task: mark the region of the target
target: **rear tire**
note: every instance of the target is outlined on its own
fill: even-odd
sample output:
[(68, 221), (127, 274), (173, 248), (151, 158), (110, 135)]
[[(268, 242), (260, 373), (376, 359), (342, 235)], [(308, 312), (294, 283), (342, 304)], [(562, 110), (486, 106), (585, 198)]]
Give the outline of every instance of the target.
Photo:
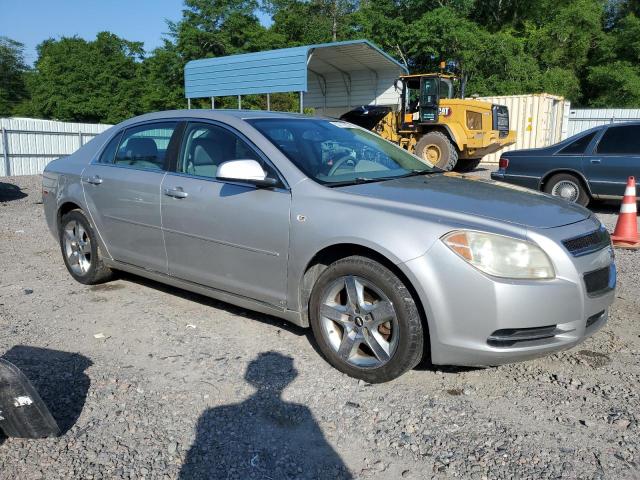
[(455, 167), (458, 160), (458, 152), (456, 148), (450, 140), (447, 135), (439, 131), (431, 131), (420, 138), (415, 147), (414, 153), (419, 157), (433, 164), (437, 167), (446, 171), (450, 171)]
[(378, 262), (362, 256), (351, 256), (332, 263), (319, 276), (312, 290), (309, 306), (310, 322), (316, 340), (321, 351), (330, 364), (343, 373), (370, 383), (379, 383), (393, 380), (417, 365), (421, 360), (425, 335), (417, 305), (408, 289), (396, 275)]
[(59, 238), (62, 255), (67, 269), (73, 278), (80, 283), (90, 285), (104, 282), (109, 280), (113, 277), (113, 273), (103, 262), (96, 234), (88, 219), (81, 210), (75, 209), (63, 215), (60, 221)]
[(588, 192), (581, 179), (574, 175), (565, 173), (563, 173), (554, 175), (545, 183), (544, 190), (547, 193), (564, 199), (572, 203), (576, 203), (583, 206), (587, 206), (591, 199)]
[(470, 172), (476, 169), (480, 163), (483, 158), (478, 158), (476, 159), (458, 159), (458, 160), (454, 168), (454, 170), (458, 172), (465, 173)]

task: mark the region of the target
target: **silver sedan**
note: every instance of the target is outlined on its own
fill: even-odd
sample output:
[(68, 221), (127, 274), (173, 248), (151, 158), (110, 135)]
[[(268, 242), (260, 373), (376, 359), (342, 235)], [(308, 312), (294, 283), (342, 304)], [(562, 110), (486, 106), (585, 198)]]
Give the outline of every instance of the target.
[(372, 383), (392, 380), (424, 360), (437, 364), (484, 366), (527, 359), (572, 347), (605, 325), (614, 294), (616, 271), (608, 233), (587, 209), (546, 195), (474, 177), (445, 173), (372, 133), (341, 121), (267, 112), (190, 110), (154, 113), (131, 119), (104, 132), (71, 156), (49, 163), (43, 177), (43, 202), (50, 230), (60, 242), (63, 259), (72, 277), (85, 285), (106, 281), (119, 269), (311, 327), (320, 349), (330, 363), (343, 372)]

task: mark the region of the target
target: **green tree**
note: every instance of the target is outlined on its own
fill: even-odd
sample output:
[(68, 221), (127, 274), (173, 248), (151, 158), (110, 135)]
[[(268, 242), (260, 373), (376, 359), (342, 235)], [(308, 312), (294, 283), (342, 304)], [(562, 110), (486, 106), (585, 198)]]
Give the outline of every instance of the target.
[(163, 46), (155, 49), (140, 65), (139, 73), (142, 83), (141, 107), (144, 112), (184, 108), (186, 104), (184, 93), (184, 62), (175, 45), (166, 38)]
[(138, 74), (139, 62), (144, 54), (141, 43), (124, 40), (111, 33), (101, 31), (94, 41), (87, 41), (76, 37), (46, 40), (38, 46), (38, 57), (34, 73), (30, 79), (31, 100), (20, 107), (23, 113), (40, 117), (71, 121), (115, 123), (142, 112), (140, 101), (142, 89), (142, 82)]
[(0, 116), (10, 116), (14, 111), (16, 106), (28, 96), (25, 80), (25, 75), (28, 70), (28, 68), (24, 61), (24, 45), (6, 37), (0, 37)]

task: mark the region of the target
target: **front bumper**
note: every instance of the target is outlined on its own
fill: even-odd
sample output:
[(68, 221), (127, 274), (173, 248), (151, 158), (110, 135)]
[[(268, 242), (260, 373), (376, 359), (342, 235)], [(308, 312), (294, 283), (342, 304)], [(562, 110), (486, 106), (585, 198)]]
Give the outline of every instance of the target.
[[(542, 234), (532, 233), (528, 236), (545, 250), (554, 264), (556, 279), (535, 281), (504, 279), (487, 275), (474, 268), (452, 252), (441, 242), (437, 241), (427, 254), (405, 264), (414, 277), (418, 292), (424, 306), (430, 331), (431, 359), (434, 364), (474, 366), (490, 366), (530, 359), (573, 347), (603, 327), (607, 320), (609, 308), (615, 297), (615, 268), (610, 247), (582, 257), (573, 257), (563, 247), (559, 240), (593, 229), (593, 219), (569, 226), (548, 230)], [(583, 277), (587, 272), (610, 266), (611, 288), (593, 297), (587, 293)]]

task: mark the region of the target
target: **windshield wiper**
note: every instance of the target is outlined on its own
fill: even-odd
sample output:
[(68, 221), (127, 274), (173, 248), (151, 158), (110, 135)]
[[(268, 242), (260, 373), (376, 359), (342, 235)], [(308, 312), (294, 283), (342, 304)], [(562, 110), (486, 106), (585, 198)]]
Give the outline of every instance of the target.
[(353, 185), (360, 184), (377, 182), (409, 177), (413, 176), (433, 174), (442, 172), (439, 170), (419, 170), (415, 169), (405, 174), (399, 175), (379, 177), (372, 178), (368, 177), (357, 177), (354, 179), (346, 181), (325, 184), (326, 186), (331, 187), (336, 187)]
[(375, 178), (361, 177), (357, 177), (353, 179), (347, 181), (328, 183), (324, 185), (331, 187), (345, 186), (359, 184), (368, 183), (388, 179), (387, 177)]

